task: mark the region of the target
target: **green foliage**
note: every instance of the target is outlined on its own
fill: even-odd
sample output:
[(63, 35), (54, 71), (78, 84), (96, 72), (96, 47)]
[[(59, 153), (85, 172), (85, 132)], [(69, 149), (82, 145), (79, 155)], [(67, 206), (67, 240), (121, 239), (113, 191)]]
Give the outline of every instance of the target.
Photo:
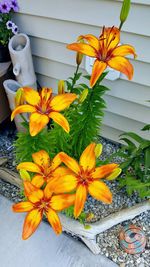
[[(55, 138), (55, 143), (53, 143), (54, 147), (52, 147), (52, 152), (57, 153), (63, 151), (70, 155), (78, 160), (81, 154), (86, 147), (92, 142), (97, 142), (97, 138), (100, 128), (102, 120), (104, 114), (103, 111), (106, 105), (104, 99), (103, 101), (103, 96), (107, 89), (105, 86), (100, 85), (100, 82), (103, 80), (107, 73), (104, 73), (96, 84), (92, 89), (85, 84), (80, 84), (72, 89), (72, 84), (68, 80), (67, 84), (69, 91), (74, 92), (80, 96), (85, 88), (88, 89), (88, 94), (86, 99), (81, 104), (77, 101), (68, 108), (64, 113), (64, 115), (67, 119), (70, 125), (70, 133), (66, 134), (62, 128), (58, 125), (54, 124), (54, 126), (51, 132), (54, 141)], [(89, 80), (91, 76), (84, 77)], [(77, 80), (81, 77), (79, 73)]]
[[(131, 195), (134, 191), (138, 192), (140, 197), (150, 197), (150, 140), (145, 139), (138, 135), (132, 132), (128, 132), (121, 135), (121, 140), (125, 142), (126, 143), (118, 152), (113, 155), (113, 157), (118, 156), (120, 156), (123, 160), (122, 164), (120, 166), (123, 170), (125, 177), (120, 178), (120, 185), (121, 187), (126, 186), (127, 193)], [(144, 130), (148, 129), (150, 127), (144, 126)]]
[(51, 157), (55, 156), (54, 155), (51, 150), (51, 147), (54, 141), (55, 140), (52, 140), (51, 132), (49, 129), (48, 131), (45, 129), (35, 136), (33, 137), (30, 135), (28, 127), (25, 123), (23, 123), (26, 128), (26, 132), (19, 132), (17, 135), (17, 139), (14, 143), (16, 158), (17, 163), (29, 161), (32, 161), (32, 154), (42, 149), (48, 152)]
[[(65, 213), (66, 216), (70, 218), (74, 218), (74, 213), (73, 215), (74, 211), (74, 206), (70, 206), (70, 207), (64, 210), (63, 213)], [(85, 212), (81, 212), (80, 216), (78, 218), (79, 222), (83, 224), (85, 224), (86, 217), (86, 213)]]

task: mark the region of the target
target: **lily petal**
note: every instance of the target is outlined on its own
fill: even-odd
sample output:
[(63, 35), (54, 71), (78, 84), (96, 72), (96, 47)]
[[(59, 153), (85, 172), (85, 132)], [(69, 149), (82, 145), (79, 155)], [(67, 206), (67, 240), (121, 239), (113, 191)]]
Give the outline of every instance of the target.
[(30, 135), (33, 136), (37, 135), (48, 123), (49, 121), (49, 117), (46, 115), (37, 113), (36, 111), (34, 114), (33, 112), (30, 116), (29, 127), (30, 131)]
[(61, 114), (57, 112), (51, 112), (49, 115), (50, 119), (51, 118), (59, 125), (68, 133), (69, 133), (70, 129), (69, 124), (66, 118)]
[(114, 56), (126, 56), (131, 54), (135, 57), (136, 57), (135, 48), (133, 46), (129, 45), (121, 45), (117, 47), (113, 50), (111, 55)]
[(41, 151), (32, 154), (32, 156), (34, 163), (40, 166), (41, 168), (42, 166), (42, 169), (48, 168), (48, 167), (50, 164), (50, 159), (49, 155), (46, 151), (42, 150), (39, 150)]
[(120, 56), (114, 56), (116, 57), (112, 57), (108, 62), (108, 65), (112, 68), (117, 70), (123, 73), (127, 76), (129, 80), (131, 80), (133, 75), (133, 67), (131, 63), (125, 58)]
[(107, 204), (110, 204), (112, 201), (112, 194), (109, 189), (107, 185), (105, 185), (105, 183), (98, 181), (95, 181), (91, 182), (88, 186), (88, 190), (91, 195), (92, 196), (98, 200), (99, 200)]
[(105, 69), (106, 69), (107, 65), (105, 62), (97, 60), (95, 60), (92, 71), (92, 73), (90, 81), (90, 86), (93, 87), (101, 75)]
[(80, 173), (80, 168), (76, 160), (67, 155), (66, 153), (62, 152), (61, 151), (60, 155), (62, 162), (70, 169), (77, 174), (78, 174), (79, 171)]
[(29, 201), (33, 203), (35, 203), (39, 202), (43, 199), (44, 195), (43, 191), (42, 190), (37, 188), (37, 189), (30, 194), (28, 196)]
[(24, 223), (22, 236), (23, 240), (25, 240), (29, 238), (35, 231), (39, 225), (42, 219), (42, 212), (37, 209), (35, 209), (33, 210), (27, 214), (26, 219), (25, 217), (25, 221)]
[(50, 209), (49, 210), (47, 214), (47, 216), (48, 220), (56, 234), (58, 235), (62, 233), (62, 228), (60, 220), (57, 214), (54, 210)]
[(45, 182), (45, 180), (43, 176), (42, 175), (38, 175), (38, 174), (34, 176), (32, 180), (32, 184), (38, 188), (42, 188), (41, 187)]
[(99, 39), (95, 37), (95, 36), (91, 34), (86, 34), (88, 35), (83, 35), (79, 36), (78, 40), (85, 39), (87, 42), (88, 40), (89, 45), (90, 45), (98, 51), (99, 49)]
[(41, 94), (42, 100), (46, 102), (49, 101), (50, 101), (50, 100), (52, 96), (52, 89), (50, 88), (42, 88)]
[(38, 189), (32, 184), (32, 183), (28, 181), (24, 181), (24, 192), (26, 197), (27, 197), (33, 192)]
[(20, 163), (17, 167), (17, 170), (23, 169), (30, 172), (41, 173), (41, 169), (40, 168), (37, 164), (30, 162), (22, 162), (24, 163)]
[(96, 57), (97, 55), (97, 53), (95, 49), (91, 46), (87, 44), (83, 43), (74, 43), (67, 45), (67, 48), (71, 50), (76, 51), (88, 56), (92, 57)]
[(53, 159), (51, 163), (51, 169), (54, 170), (62, 163), (59, 153), (53, 158)]
[(75, 194), (63, 194), (61, 195), (53, 196), (51, 199), (50, 206), (51, 204), (52, 209), (57, 210), (55, 211), (60, 211), (69, 207), (73, 205), (75, 201)]
[(118, 164), (112, 163), (113, 164), (109, 164), (103, 165), (99, 167), (95, 168), (95, 169), (92, 173), (92, 178), (97, 179), (103, 178), (112, 173), (118, 166)]
[(114, 27), (110, 27), (106, 28), (104, 26), (102, 34), (100, 37), (100, 41), (102, 49), (104, 47), (106, 48), (108, 52), (112, 50), (119, 44), (120, 40), (120, 30), (118, 28)]
[(14, 110), (11, 115), (11, 122), (13, 120), (15, 116), (21, 113), (31, 112), (35, 112), (36, 111), (35, 107), (28, 105), (21, 105), (16, 108)]
[(70, 175), (74, 174), (73, 171), (66, 167), (60, 166), (62, 167), (59, 167), (56, 169), (55, 170), (53, 173), (53, 177), (59, 178), (63, 176), (69, 175), (72, 174)]
[(70, 106), (70, 105), (77, 97), (77, 95), (75, 94), (68, 93), (66, 94), (61, 94), (54, 97), (51, 101), (50, 106), (53, 111), (61, 111)]
[(76, 188), (77, 184), (77, 180), (75, 176), (73, 175), (65, 175), (67, 176), (62, 176), (58, 178), (54, 178), (49, 181), (47, 185), (47, 191), (48, 189), (48, 188), (56, 194), (63, 193), (71, 192), (72, 191)]
[(40, 101), (40, 98), (39, 93), (31, 88), (25, 87), (23, 88), (24, 92), (24, 97), (26, 101), (27, 102), (31, 105), (35, 106), (36, 104), (37, 106)]
[(87, 189), (85, 185), (79, 185), (76, 191), (75, 205), (74, 208), (74, 217), (77, 218), (81, 213), (84, 207), (85, 202), (87, 197)]
[(25, 201), (27, 202), (22, 202), (15, 204), (12, 206), (12, 210), (15, 212), (27, 212), (31, 211), (34, 207), (34, 206), (31, 202)]
[(95, 166), (96, 162), (95, 149), (96, 144), (95, 143), (91, 143), (93, 144), (88, 145), (84, 151), (83, 152), (80, 158), (80, 164), (84, 170), (92, 170)]

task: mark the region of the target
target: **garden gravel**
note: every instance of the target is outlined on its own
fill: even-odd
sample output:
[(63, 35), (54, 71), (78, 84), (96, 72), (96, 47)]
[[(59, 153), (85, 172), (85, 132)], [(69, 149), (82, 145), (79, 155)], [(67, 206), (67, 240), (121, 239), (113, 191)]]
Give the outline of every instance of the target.
[[(102, 233), (97, 236), (97, 241), (100, 247), (101, 253), (116, 263), (121, 267), (150, 267), (150, 212), (145, 212), (132, 220), (121, 223)], [(130, 207), (142, 201), (136, 193), (130, 197), (127, 195), (124, 189), (120, 189), (117, 181), (110, 182), (106, 181), (113, 195), (113, 201), (111, 205), (106, 205), (94, 199), (89, 196), (87, 202), (85, 206), (85, 210), (88, 214), (88, 212), (95, 214), (91, 221), (94, 222), (126, 207)], [(145, 251), (142, 254), (130, 255), (126, 253), (120, 248), (119, 243), (118, 237), (121, 227), (130, 224), (135, 224), (141, 227), (145, 233), (147, 237), (147, 243)], [(9, 159), (5, 166), (6, 167), (12, 170), (15, 170), (15, 162), (14, 157), (13, 142), (15, 139), (15, 135), (16, 133), (13, 128), (7, 128), (0, 132), (0, 157), (5, 156)], [(21, 201), (22, 197), (19, 189), (15, 186), (0, 180), (0, 194), (15, 202)], [(120, 145), (105, 139), (101, 138), (100, 140), (103, 145), (103, 153), (100, 159), (105, 159), (113, 153), (118, 149)], [(116, 158), (115, 162), (120, 162), (120, 158)]]

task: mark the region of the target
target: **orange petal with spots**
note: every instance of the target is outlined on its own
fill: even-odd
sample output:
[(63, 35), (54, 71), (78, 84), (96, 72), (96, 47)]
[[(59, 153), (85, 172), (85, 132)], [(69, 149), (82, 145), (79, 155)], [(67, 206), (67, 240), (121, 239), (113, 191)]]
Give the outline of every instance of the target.
[(53, 119), (55, 123), (56, 123), (62, 127), (68, 134), (70, 130), (69, 124), (66, 118), (61, 114), (57, 112), (51, 112), (49, 115), (49, 117)]
[(49, 117), (46, 115), (37, 113), (36, 111), (34, 114), (33, 112), (30, 116), (29, 121), (29, 125), (30, 135), (33, 136), (37, 135), (41, 130), (45, 128), (45, 127), (48, 123), (49, 121)]
[(75, 203), (74, 208), (74, 215), (76, 219), (81, 213), (84, 207), (85, 202), (87, 197), (87, 190), (86, 186), (83, 185), (79, 185), (76, 191)]
[(23, 185), (24, 183), (24, 192), (26, 197), (27, 197), (34, 191), (38, 189), (32, 184), (32, 183), (28, 181), (24, 181)]
[(34, 207), (34, 206), (31, 202), (25, 201), (27, 202), (22, 202), (15, 204), (12, 206), (12, 210), (15, 212), (27, 212), (31, 211)]
[(36, 230), (40, 223), (42, 219), (42, 212), (37, 209), (35, 209), (33, 210), (27, 214), (26, 219), (25, 217), (25, 221), (24, 223), (22, 236), (23, 240), (25, 240), (29, 238)]
[(39, 150), (41, 151), (32, 154), (32, 156), (34, 163), (38, 165), (44, 169), (44, 168), (48, 168), (48, 167), (50, 164), (50, 159), (49, 155), (46, 151), (42, 150)]
[(73, 205), (75, 201), (75, 194), (63, 194), (61, 195), (57, 195), (52, 197), (50, 203), (50, 204), (52, 208), (53, 209), (57, 211), (62, 211), (62, 210), (67, 208)]
[(94, 87), (94, 86), (101, 75), (105, 69), (106, 69), (107, 65), (105, 62), (101, 61), (100, 62), (97, 58), (97, 60), (95, 60), (92, 71), (92, 73), (90, 81), (90, 86), (93, 87)]
[(54, 170), (62, 163), (59, 153), (53, 158), (53, 159), (51, 163), (51, 169)]
[(47, 218), (53, 229), (57, 235), (61, 234), (62, 232), (62, 228), (60, 220), (57, 214), (54, 210), (50, 209), (49, 210), (47, 214)]
[(112, 194), (109, 189), (107, 185), (105, 185), (105, 183), (98, 181), (95, 181), (91, 182), (88, 186), (88, 190), (92, 197), (96, 198), (96, 199), (101, 201), (107, 204), (111, 204), (112, 202)]
[(85, 150), (83, 152), (80, 158), (80, 164), (84, 170), (92, 170), (95, 166), (96, 162), (95, 149), (96, 144), (95, 143), (91, 143), (91, 144), (87, 146)]

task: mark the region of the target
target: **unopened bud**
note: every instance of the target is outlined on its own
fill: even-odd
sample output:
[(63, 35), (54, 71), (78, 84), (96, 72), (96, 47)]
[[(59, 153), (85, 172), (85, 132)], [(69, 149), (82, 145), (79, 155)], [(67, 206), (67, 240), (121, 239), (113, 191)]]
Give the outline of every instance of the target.
[(60, 80), (58, 83), (58, 94), (64, 94), (65, 92), (65, 84), (64, 80)]
[(21, 179), (24, 181), (31, 181), (31, 179), (30, 175), (26, 170), (22, 169), (19, 171)]
[(97, 159), (100, 155), (101, 155), (103, 147), (102, 144), (97, 144), (95, 148), (95, 153)]
[(128, 0), (124, 0), (122, 6), (121, 12), (120, 15), (120, 19), (122, 25), (126, 20), (128, 16), (130, 8), (130, 2), (132, 1)]
[[(81, 54), (83, 53), (77, 52), (76, 57), (76, 64), (79, 66), (82, 62), (83, 56), (85, 55)], [(84, 40), (82, 38), (81, 39), (79, 35), (78, 41), (81, 43), (84, 43)]]
[(88, 93), (88, 89), (84, 89), (80, 96), (78, 102), (79, 100), (79, 104), (80, 103), (84, 102), (87, 97)]
[(23, 88), (19, 88), (16, 93), (15, 100), (15, 106), (17, 107), (24, 104), (24, 99), (25, 101), (24, 96), (24, 92)]
[(116, 168), (110, 175), (105, 178), (108, 180), (113, 180), (117, 178), (120, 174), (122, 171), (122, 169), (120, 168)]

